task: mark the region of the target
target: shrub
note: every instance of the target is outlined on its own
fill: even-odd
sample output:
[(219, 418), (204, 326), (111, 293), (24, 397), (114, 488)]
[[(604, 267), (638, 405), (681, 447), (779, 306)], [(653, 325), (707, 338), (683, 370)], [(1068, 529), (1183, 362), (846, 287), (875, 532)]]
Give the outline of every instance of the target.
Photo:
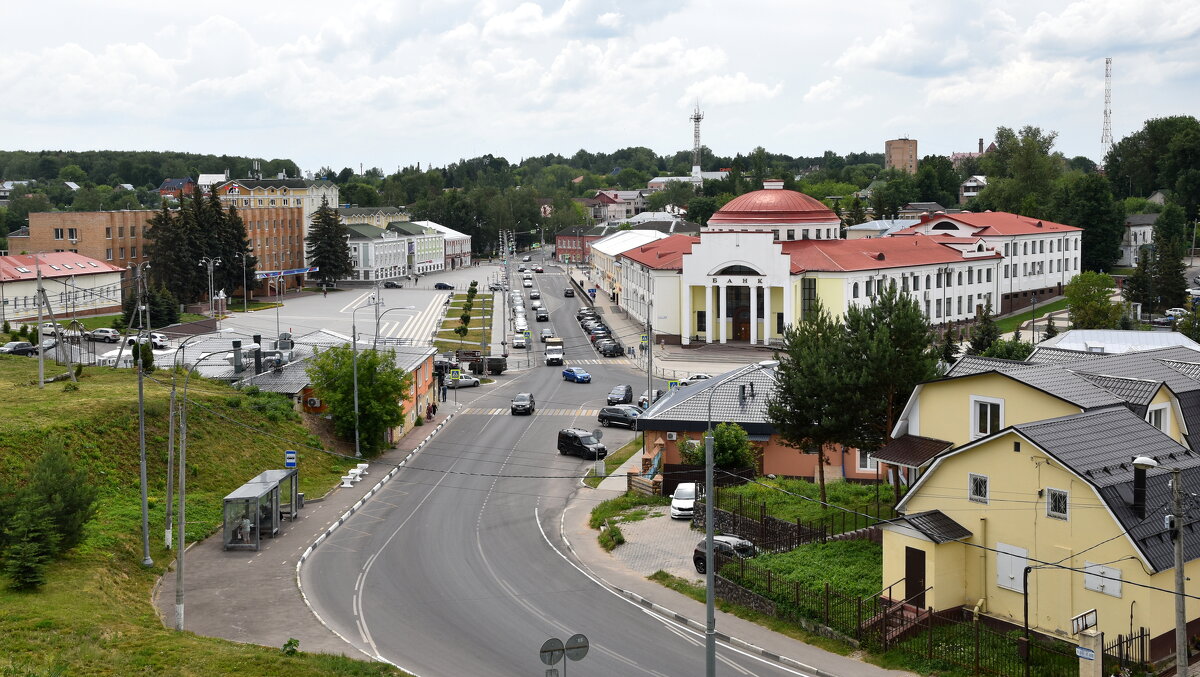
[(0, 329), (4, 334), (11, 334), (11, 326), (8, 320), (4, 320), (2, 326)]
[(423, 417), (419, 415), (418, 415), (415, 420), (414, 425), (417, 426), (423, 426), (425, 422)]
[(284, 655), (291, 656), (295, 655), (299, 650), (300, 641), (295, 638), (289, 638), (282, 647), (281, 650)]
[(38, 588), (45, 582), (45, 570), (53, 555), (61, 545), (61, 537), (53, 525), (54, 517), (49, 506), (30, 495), (20, 502), (5, 532), (5, 537), (9, 545), (5, 551), (4, 570), (10, 580), (10, 587), (17, 590)]
[(229, 396), (225, 398), (225, 403), (227, 407), (236, 409), (241, 407), (242, 403), (242, 398), (239, 396)]
[(63, 392), (75, 392), (79, 390), (79, 386), (78, 383), (72, 382), (65, 382), (63, 388)]
[(619, 527), (614, 524), (609, 524), (600, 534), (598, 538), (600, 544), (605, 550), (610, 552), (618, 546), (626, 542)]

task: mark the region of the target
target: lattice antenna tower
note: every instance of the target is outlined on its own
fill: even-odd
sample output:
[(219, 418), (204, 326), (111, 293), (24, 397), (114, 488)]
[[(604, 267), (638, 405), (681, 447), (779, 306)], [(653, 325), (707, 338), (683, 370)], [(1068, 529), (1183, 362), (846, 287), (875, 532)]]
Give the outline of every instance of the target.
[(1101, 164), (1103, 164), (1111, 149), (1112, 145), (1111, 114), (1111, 90), (1112, 58), (1110, 57), (1105, 59), (1105, 81), (1104, 102), (1103, 125), (1101, 144), (1102, 144), (1102, 151)]
[(700, 124), (704, 117), (697, 103), (693, 113), (690, 119), (694, 125), (694, 135), (693, 168), (699, 168), (701, 164), (701, 149)]

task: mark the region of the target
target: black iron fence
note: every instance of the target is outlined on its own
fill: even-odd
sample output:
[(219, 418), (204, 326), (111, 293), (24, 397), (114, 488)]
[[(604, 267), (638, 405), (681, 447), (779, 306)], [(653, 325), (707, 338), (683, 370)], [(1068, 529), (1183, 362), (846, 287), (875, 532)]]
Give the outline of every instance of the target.
[[(768, 506), (764, 503), (746, 499), (744, 495), (715, 488), (714, 515), (714, 526), (719, 532), (737, 534), (754, 542), (761, 551), (784, 552), (808, 543), (854, 538), (869, 539), (880, 543), (881, 537), (876, 525), (894, 517), (895, 513), (889, 504), (873, 504), (844, 509), (831, 509), (827, 515), (817, 520), (784, 520), (770, 515)], [(703, 529), (704, 516), (703, 500), (699, 500), (693, 515), (693, 525)]]

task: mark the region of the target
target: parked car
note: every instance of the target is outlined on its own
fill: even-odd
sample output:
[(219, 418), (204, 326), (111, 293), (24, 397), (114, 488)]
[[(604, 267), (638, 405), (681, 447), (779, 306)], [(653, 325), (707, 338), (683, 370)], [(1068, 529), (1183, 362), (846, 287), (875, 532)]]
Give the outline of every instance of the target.
[(540, 335), (540, 341), (544, 343), (550, 338), (554, 338), (555, 336), (554, 330), (550, 328), (546, 328), (541, 330)]
[(519, 393), (511, 400), (511, 414), (515, 415), (519, 413), (530, 415), (535, 414), (535, 403), (534, 396), (530, 393)]
[(28, 356), (37, 354), (37, 349), (32, 343), (25, 341), (12, 341), (0, 346), (0, 354), (24, 355)]
[(573, 288), (565, 288), (563, 291), (563, 296), (567, 298), (573, 298), (575, 295)]
[(579, 383), (591, 383), (591, 376), (586, 370), (576, 367), (570, 367), (563, 370), (562, 374), (564, 380)]
[(478, 387), (480, 384), (480, 380), (476, 377), (464, 375), (457, 379), (449, 378), (449, 377), (444, 380), (444, 385), (448, 388), (456, 389), (466, 387)]
[(540, 299), (541, 295), (539, 290), (534, 289), (529, 292), (529, 298), (531, 301)]
[(501, 283), (493, 282), (488, 285), (489, 291), (499, 291), (503, 289), (503, 285)]
[(665, 392), (660, 389), (655, 389), (653, 400), (649, 399), (649, 391), (644, 391), (638, 401), (638, 406), (645, 410), (648, 406), (662, 397)]
[(601, 443), (588, 431), (579, 429), (564, 429), (559, 431), (557, 448), (560, 454), (575, 455), (585, 459), (598, 460), (607, 457), (607, 448)]
[[(713, 538), (714, 557), (719, 554), (729, 557), (746, 558), (753, 557), (756, 553), (756, 549), (752, 542), (735, 535), (718, 535)], [(706, 544), (705, 540), (701, 540), (694, 549), (693, 562), (698, 573), (706, 573), (705, 548)]]
[(576, 312), (576, 316), (577, 321), (581, 321), (585, 318), (596, 318), (598, 315), (597, 311), (591, 308), (583, 308)]
[(92, 341), (102, 341), (111, 343), (115, 343), (119, 341), (121, 336), (118, 330), (111, 328), (98, 328), (84, 333), (84, 337)]
[(402, 283), (392, 280), (388, 280), (383, 282), (383, 288), (389, 288), (398, 289), (403, 287)]
[(628, 404), (633, 402), (633, 391), (632, 386), (627, 384), (614, 386), (607, 396), (607, 405), (624, 404)]
[(637, 417), (641, 414), (640, 410), (633, 406), (628, 404), (624, 405), (608, 406), (601, 409), (598, 415), (598, 422), (603, 426), (618, 425), (622, 425), (632, 429), (635, 427)]
[(672, 519), (691, 519), (693, 515), (698, 489), (697, 483), (693, 482), (681, 482), (676, 487), (675, 491), (670, 495), (671, 501), (669, 512)]
[(523, 334), (514, 335), (512, 342), (512, 347), (515, 349), (519, 348), (524, 349), (528, 347), (528, 343)]
[(132, 346), (135, 342), (140, 343), (149, 342), (152, 348), (161, 350), (169, 348), (169, 341), (165, 335), (157, 332), (150, 332), (148, 337), (127, 336), (125, 341), (127, 346)]
[(451, 290), (455, 288), (452, 284), (444, 282), (439, 282), (434, 284), (434, 290)]
[(589, 333), (589, 340), (594, 343), (599, 339), (606, 338), (610, 338), (611, 334), (607, 328), (601, 327), (593, 328)]
[(1165, 315), (1177, 318), (1181, 318), (1187, 314), (1187, 310), (1183, 308), (1169, 308), (1164, 311)]
[(608, 338), (596, 340), (596, 346), (598, 351), (602, 356), (609, 357), (619, 357), (624, 355), (624, 349), (622, 345), (613, 339)]
[(711, 375), (703, 373), (695, 373), (684, 379), (680, 383), (681, 386), (686, 386), (694, 384), (711, 378)]

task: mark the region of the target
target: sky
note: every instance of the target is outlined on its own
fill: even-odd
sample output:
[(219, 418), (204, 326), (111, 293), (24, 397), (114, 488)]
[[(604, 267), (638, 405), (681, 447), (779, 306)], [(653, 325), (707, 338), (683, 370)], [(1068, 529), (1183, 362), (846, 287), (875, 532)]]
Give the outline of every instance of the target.
[(164, 150), (294, 159), (303, 170), (441, 165), (490, 153), (516, 163), (526, 156), (646, 146), (663, 155), (692, 148), (692, 110), (703, 110), (702, 142), (718, 155), (746, 154), (758, 146), (794, 156), (883, 150), (885, 139), (917, 138), (919, 156), (976, 150), (979, 137), (990, 143), (997, 127), (1035, 126), (1058, 133), (1056, 150), (1101, 160), (1105, 58), (1112, 57), (1112, 133), (1117, 142), (1153, 117), (1200, 113), (1200, 3), (1193, 0), (976, 1), (955, 0), (827, 2), (670, 0), (356, 0), (177, 4), (124, 0), (49, 0), (7, 8), (0, 57), (0, 148), (8, 150)]

